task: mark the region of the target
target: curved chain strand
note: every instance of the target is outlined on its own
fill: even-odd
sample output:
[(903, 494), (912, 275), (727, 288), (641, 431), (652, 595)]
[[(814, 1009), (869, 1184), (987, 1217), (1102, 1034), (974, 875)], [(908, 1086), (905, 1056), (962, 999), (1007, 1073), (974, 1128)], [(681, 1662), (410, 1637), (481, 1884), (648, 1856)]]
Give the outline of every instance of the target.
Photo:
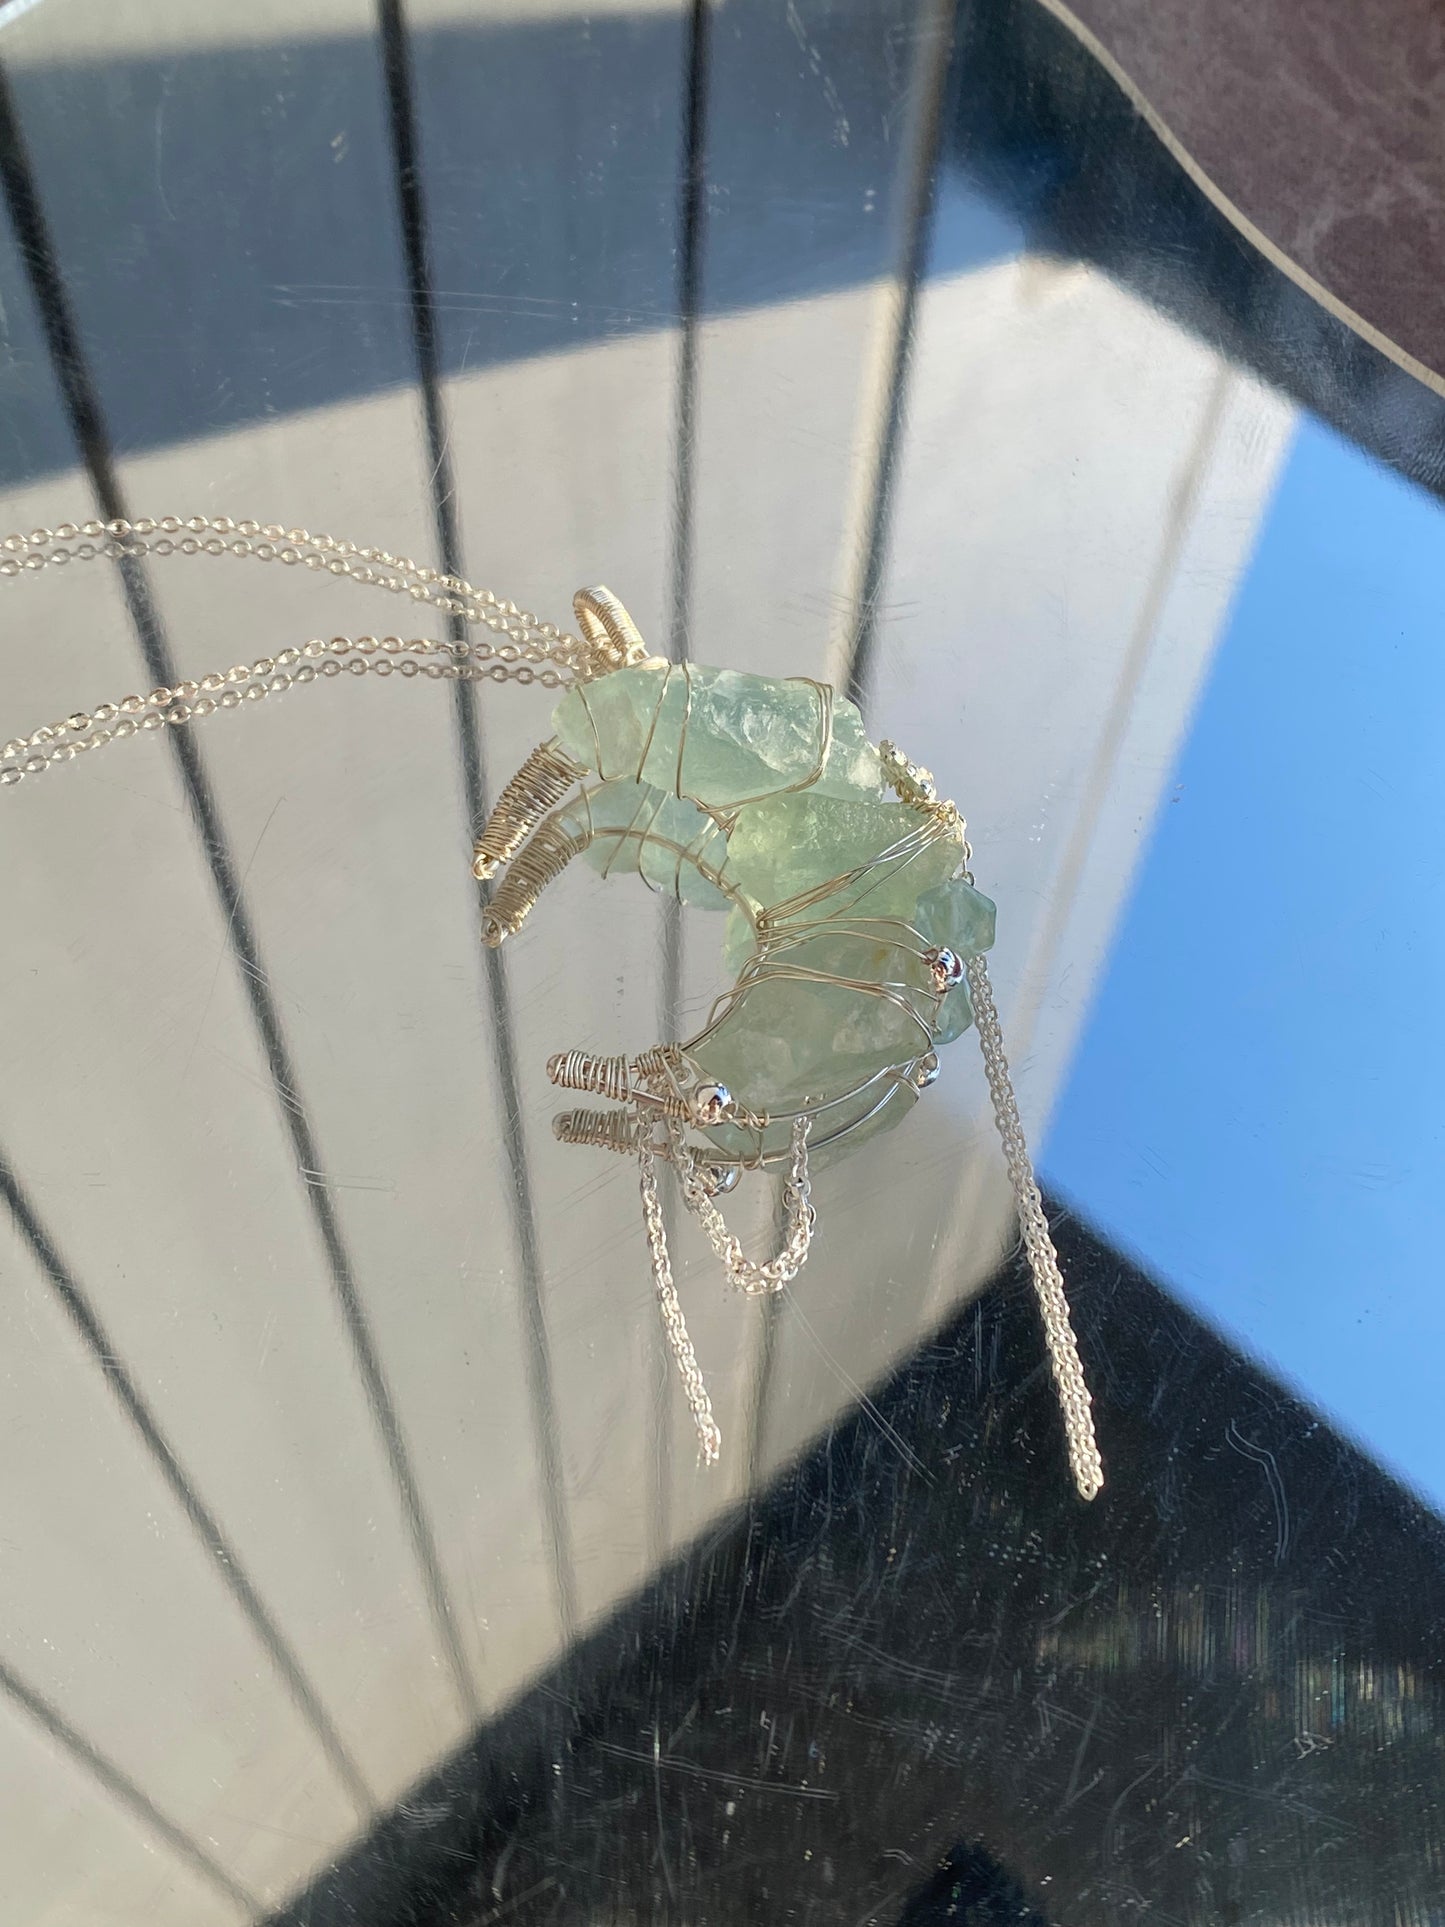
[(596, 673), (601, 666), (595, 647), (485, 590), (406, 558), (320, 533), (222, 516), (168, 517), (70, 523), (0, 538), (0, 579), (90, 560), (121, 560), (149, 555), (226, 555), (318, 570), (396, 593), (490, 630), (501, 639), (454, 643), (391, 636), (319, 639), (256, 661), (108, 702), (38, 728), (0, 745), (0, 786), (9, 787), (96, 748), (138, 733), (190, 724), (229, 709), (348, 671), (415, 678), (533, 683), (555, 690)]
[(748, 1297), (776, 1294), (792, 1283), (806, 1264), (816, 1223), (816, 1212), (811, 1203), (807, 1145), (812, 1119), (804, 1115), (795, 1120), (792, 1131), (789, 1173), (783, 1189), (783, 1205), (787, 1220), (787, 1229), (776, 1256), (766, 1261), (748, 1260), (737, 1237), (731, 1233), (706, 1184), (698, 1158), (683, 1147), (680, 1132), (674, 1134), (674, 1153), (685, 1201), (701, 1223), (715, 1252), (723, 1264), (731, 1283)]
[(559, 670), (517, 662), (480, 660), (469, 647), (419, 639), (337, 636), (327, 640), (317, 639), (232, 668), (98, 705), (92, 712), (81, 711), (0, 745), (0, 787), (10, 787), (90, 751), (145, 731), (185, 726), (230, 709), (348, 673), (436, 680), (513, 681), (560, 689), (567, 680)]
[(403, 595), (489, 628), (542, 658), (581, 662), (594, 653), (585, 642), (486, 590), (407, 558), (326, 534), (224, 516), (171, 516), (95, 521), (13, 533), (0, 540), (0, 578), (79, 561), (179, 554), (239, 557), (303, 567)]

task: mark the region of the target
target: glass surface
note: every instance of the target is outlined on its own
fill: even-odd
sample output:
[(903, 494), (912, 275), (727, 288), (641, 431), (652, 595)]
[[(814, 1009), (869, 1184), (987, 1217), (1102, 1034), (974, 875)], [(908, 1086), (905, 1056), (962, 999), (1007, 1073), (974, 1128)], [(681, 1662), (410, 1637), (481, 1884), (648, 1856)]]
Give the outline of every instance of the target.
[[(501, 954), (483, 952), (469, 846), (477, 813), (548, 727), (544, 691), (353, 679), (125, 745), (4, 791), (0, 817), (0, 1927), (614, 1923), (1442, 1923), (1442, 1217), (1442, 404), (1249, 247), (1052, 12), (893, 0), (698, 3), (16, 0), (0, 9), (0, 533), (118, 514), (252, 516), (442, 562), (560, 623), (578, 585), (608, 583), (660, 653), (843, 687), (966, 811), (979, 883), (1000, 905), (993, 979), (1091, 1374), (1109, 1485), (1091, 1508), (1073, 1495), (977, 1052), (965, 1037), (908, 1121), (818, 1176), (815, 1255), (794, 1288), (761, 1304), (730, 1296), (698, 1229), (673, 1212), (678, 1283), (725, 1437), (721, 1466), (702, 1467), (654, 1307), (633, 1164), (553, 1137), (552, 1052), (637, 1050), (694, 1025), (723, 983), (720, 924), (574, 865)], [(99, 701), (336, 633), (442, 634), (430, 611), (303, 570), (176, 556), (121, 573), (102, 561), (0, 583), (0, 740)], [(767, 1184), (728, 1201), (751, 1250), (776, 1235)]]

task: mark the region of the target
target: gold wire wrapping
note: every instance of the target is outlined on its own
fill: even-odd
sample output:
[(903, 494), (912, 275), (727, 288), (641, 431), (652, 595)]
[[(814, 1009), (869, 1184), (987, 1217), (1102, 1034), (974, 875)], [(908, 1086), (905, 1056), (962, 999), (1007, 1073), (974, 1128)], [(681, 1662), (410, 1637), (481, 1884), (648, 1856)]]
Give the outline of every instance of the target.
[(633, 1070), (637, 1079), (655, 1089), (660, 1081), (664, 1086), (669, 1082), (676, 1088), (680, 1089), (679, 1079), (683, 1070), (682, 1052), (677, 1044), (669, 1043), (652, 1047), (637, 1056), (633, 1061)]
[(520, 929), (546, 886), (559, 875), (573, 858), (590, 847), (590, 834), (569, 828), (558, 814), (545, 818), (513, 860), (482, 918), (483, 941), (493, 949)]
[(586, 772), (569, 757), (555, 737), (538, 745), (504, 787), (474, 846), (473, 873), (480, 881), (489, 879), (512, 858), (549, 811), (553, 809)]
[(647, 655), (646, 645), (621, 600), (603, 585), (578, 590), (574, 598), (574, 609), (583, 638), (591, 647), (596, 667), (591, 673), (597, 675), (644, 660)]
[(553, 1084), (562, 1088), (595, 1094), (619, 1103), (628, 1101), (632, 1094), (631, 1063), (625, 1056), (605, 1056), (574, 1049), (554, 1055), (547, 1063), (547, 1075)]
[(642, 1128), (639, 1119), (627, 1109), (606, 1110), (577, 1110), (559, 1114), (553, 1118), (554, 1135), (562, 1144), (594, 1146), (635, 1157), (639, 1149)]

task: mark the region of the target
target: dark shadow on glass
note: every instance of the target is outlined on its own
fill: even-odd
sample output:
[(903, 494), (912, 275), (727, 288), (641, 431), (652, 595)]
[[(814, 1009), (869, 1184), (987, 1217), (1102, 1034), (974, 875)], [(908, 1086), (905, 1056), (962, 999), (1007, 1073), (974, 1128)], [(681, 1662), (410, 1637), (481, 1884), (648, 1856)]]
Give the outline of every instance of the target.
[(880, 1416), (854, 1415), (713, 1537), (687, 1554), (398, 1808), (365, 1845), (276, 1920), (273, 1927), (474, 1927), (493, 1917), (540, 1922), (917, 1920), (959, 1839), (975, 1843), (1027, 1906), (1080, 1927), (1112, 1927), (1124, 1916), (1198, 1923), (1346, 1917), (1366, 1927), (1431, 1916), (1445, 1859), (1445, 1819), (1435, 1792), (1445, 1729), (1445, 1524), (1310, 1410), (1080, 1223), (1059, 1223), (1111, 1484), (1091, 1507), (1073, 1495), (1026, 1275), (1016, 1263), (875, 1394)]
[[(289, 1135), (362, 1385), (385, 1451), (432, 1612), (463, 1706), (475, 1706), (474, 1686), (464, 1660), (433, 1536), (384, 1370), (355, 1280), (353, 1264), (333, 1205), (323, 1163), (212, 786), (195, 738), (187, 729), (164, 730), (176, 761), (268, 1068), (279, 1113)], [(99, 400), (92, 365), (57, 256), (8, 80), (0, 66), (0, 185), (69, 422), (104, 519), (130, 519), (115, 472), (113, 440)], [(137, 556), (123, 554), (116, 565), (144, 664), (154, 683), (169, 686), (180, 680), (144, 568)]]
[[(504, 962), (497, 951), (481, 945), (498, 1083), (498, 1111), (509, 1174), (508, 1197), (518, 1258), (517, 1280), (528, 1377), (529, 1407), (547, 1524), (548, 1545), (560, 1626), (569, 1637), (576, 1626), (576, 1591), (570, 1529), (565, 1498), (532, 1178), (524, 1139), (513, 1015)], [(410, 294), (410, 312), (425, 430), (434, 522), (443, 571), (465, 580), (456, 484), (445, 405), (422, 158), (416, 123), (410, 28), (402, 0), (378, 0), (378, 41), (385, 79), (398, 208)], [(485, 818), (486, 790), (475, 683), (460, 679), (453, 683), (454, 713), (470, 841)], [(459, 644), (469, 639), (462, 616), (447, 614), (448, 635)], [(478, 885), (479, 909), (485, 908), (491, 886)], [(473, 1715), (479, 1710), (473, 1686), (468, 1703)], [(466, 1670), (459, 1646), (453, 1664)]]
[(8, 1161), (0, 1151), (0, 1194), (15, 1226), (67, 1316), (185, 1516), (221, 1581), (225, 1584), (349, 1796), (359, 1818), (370, 1818), (376, 1810), (372, 1793), (290, 1645), (266, 1607), (241, 1558), (196, 1489), (89, 1298), (71, 1270)]
[(0, 1692), (27, 1714), (60, 1749), (81, 1765), (144, 1830), (162, 1841), (209, 1886), (254, 1917), (260, 1902), (235, 1880), (193, 1837), (174, 1825), (124, 1772), (67, 1722), (59, 1712), (8, 1666), (0, 1661)]

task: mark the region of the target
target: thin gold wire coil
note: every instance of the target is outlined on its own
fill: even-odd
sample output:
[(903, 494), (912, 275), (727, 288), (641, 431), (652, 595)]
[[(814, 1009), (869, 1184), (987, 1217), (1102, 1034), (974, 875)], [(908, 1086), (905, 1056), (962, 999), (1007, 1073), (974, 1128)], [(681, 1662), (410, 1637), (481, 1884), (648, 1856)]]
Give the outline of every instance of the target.
[(655, 1091), (679, 1088), (678, 1081), (682, 1067), (682, 1052), (677, 1044), (671, 1043), (650, 1047), (632, 1060), (632, 1070), (636, 1079)]
[(546, 1065), (550, 1081), (562, 1088), (592, 1093), (620, 1104), (641, 1104), (654, 1116), (688, 1123), (694, 1119), (691, 1100), (678, 1086), (676, 1075), (681, 1056), (675, 1045), (653, 1047), (633, 1060), (623, 1056), (606, 1056), (575, 1049), (554, 1055)]
[(555, 816), (543, 821), (511, 864), (482, 918), (483, 942), (494, 948), (519, 930), (547, 885), (560, 875), (572, 858), (587, 849), (591, 840), (588, 834), (571, 829)]
[(547, 1063), (547, 1074), (552, 1083), (562, 1088), (592, 1093), (623, 1104), (632, 1096), (631, 1064), (625, 1056), (604, 1056), (573, 1049), (553, 1056)]
[(554, 737), (537, 746), (504, 787), (474, 847), (473, 873), (481, 880), (487, 880), (508, 863), (547, 813), (564, 797), (584, 773)]
[(640, 1141), (640, 1124), (635, 1114), (622, 1108), (606, 1111), (580, 1110), (558, 1114), (552, 1121), (555, 1137), (564, 1144), (593, 1146), (628, 1155), (636, 1155)]

